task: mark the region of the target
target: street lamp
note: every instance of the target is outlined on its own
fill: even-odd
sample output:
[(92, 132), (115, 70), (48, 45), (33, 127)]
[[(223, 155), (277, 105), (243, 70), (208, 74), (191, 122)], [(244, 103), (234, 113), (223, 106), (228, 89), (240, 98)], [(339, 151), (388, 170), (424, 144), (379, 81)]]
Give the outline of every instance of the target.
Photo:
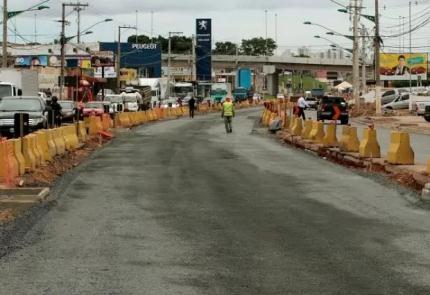
[(134, 26), (119, 26), (118, 29), (118, 37), (117, 56), (116, 66), (117, 78), (117, 87), (119, 91), (121, 86), (120, 80), (120, 76), (121, 60), (121, 30), (124, 29), (135, 29), (136, 31), (136, 27)]
[(28, 9), (16, 11), (8, 11), (8, 0), (3, 0), (3, 21), (1, 22), (3, 25), (3, 31), (2, 52), (2, 67), (5, 68), (7, 67), (7, 60), (8, 62), (7, 53), (7, 42), (8, 44), (7, 35), (8, 28), (7, 25), (8, 19), (9, 19), (25, 12), (31, 11), (35, 11), (40, 10), (49, 9), (49, 7), (43, 4), (48, 2), (51, 0), (46, 0), (39, 3), (28, 8)]
[[(73, 39), (77, 37), (79, 35), (73, 35), (75, 36), (66, 37), (64, 38), (64, 42), (66, 43)], [(83, 35), (86, 35), (93, 34), (93, 31), (87, 31), (85, 32), (80, 33)]]
[(334, 35), (345, 36), (345, 35), (334, 30), (323, 25), (315, 23), (308, 21), (306, 21), (302, 24), (307, 25), (311, 25), (320, 27), (328, 31), (333, 33)]
[(107, 18), (103, 20), (95, 23), (87, 28), (79, 32), (77, 36), (79, 36), (83, 34), (98, 25), (104, 23), (108, 22), (112, 22), (114, 20), (111, 18)]

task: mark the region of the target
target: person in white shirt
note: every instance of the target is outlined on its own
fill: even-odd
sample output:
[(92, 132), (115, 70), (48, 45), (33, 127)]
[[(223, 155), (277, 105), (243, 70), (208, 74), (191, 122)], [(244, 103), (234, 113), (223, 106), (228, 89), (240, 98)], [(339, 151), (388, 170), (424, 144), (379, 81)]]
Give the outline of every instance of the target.
[(298, 110), (298, 117), (302, 117), (304, 121), (305, 119), (306, 121), (305, 113), (305, 109), (310, 107), (303, 96), (301, 96), (298, 100), (297, 104)]

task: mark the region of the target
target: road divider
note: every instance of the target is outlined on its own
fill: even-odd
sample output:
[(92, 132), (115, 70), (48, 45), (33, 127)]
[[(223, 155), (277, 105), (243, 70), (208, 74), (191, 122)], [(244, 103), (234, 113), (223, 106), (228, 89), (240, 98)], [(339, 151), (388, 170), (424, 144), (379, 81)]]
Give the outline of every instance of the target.
[(326, 128), (326, 133), (322, 141), (324, 147), (334, 147), (338, 146), (337, 133), (336, 135), (337, 129), (337, 125), (333, 123), (329, 124), (328, 124)]
[(393, 131), (391, 134), (390, 144), (388, 153), (387, 158), (388, 163), (396, 165), (414, 165), (414, 152), (411, 147), (410, 142), (410, 137), (408, 133), (404, 132)]
[(366, 128), (363, 132), (363, 138), (361, 142), (360, 141), (359, 152), (360, 157), (365, 158), (380, 158), (381, 156), (380, 146), (377, 139), (377, 131), (373, 128)]

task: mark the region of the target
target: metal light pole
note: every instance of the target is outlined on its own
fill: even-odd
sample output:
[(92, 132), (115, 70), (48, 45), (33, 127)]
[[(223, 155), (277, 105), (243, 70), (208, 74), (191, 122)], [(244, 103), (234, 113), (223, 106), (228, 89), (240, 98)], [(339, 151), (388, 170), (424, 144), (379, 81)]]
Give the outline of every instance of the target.
[[(412, 22), (411, 18), (412, 12), (412, 1), (409, 1), (409, 49), (410, 59), (412, 56)], [(411, 69), (409, 69), (409, 81), (410, 93), (412, 93), (412, 76)], [(410, 100), (410, 109), (411, 111), (412, 104), (412, 100)]]
[(8, 62), (7, 49), (7, 42), (8, 44), (7, 36), (8, 36), (7, 32), (8, 28), (7, 29), (8, 17), (7, 0), (3, 0), (3, 31), (2, 54), (2, 66), (3, 68), (7, 68), (8, 65), (7, 60)]
[(362, 25), (362, 35), (363, 37), (361, 41), (362, 41), (362, 50), (361, 54), (362, 58), (362, 83), (361, 90), (363, 94), (366, 92), (366, 38), (365, 40), (366, 33), (366, 29), (364, 25)]
[(374, 53), (375, 67), (374, 72), (375, 70), (375, 94), (376, 114), (378, 115), (382, 114), (381, 94), (381, 90), (380, 67), (380, 35), (379, 30), (380, 32), (379, 23), (379, 0), (375, 0), (375, 30), (374, 47), (375, 51)]
[(119, 26), (118, 29), (118, 41), (117, 52), (116, 65), (117, 83), (117, 87), (118, 91), (119, 91), (121, 87), (120, 78), (121, 58), (121, 29), (136, 29), (136, 27), (130, 26)]
[(353, 34), (354, 38), (353, 43), (353, 99), (356, 103), (357, 109), (360, 109), (359, 83), (359, 43), (358, 32), (359, 10), (359, 4), (357, 0), (353, 0), (352, 2), (354, 11), (353, 16)]
[(61, 22), (62, 28), (60, 40), (61, 48), (61, 60), (60, 79), (60, 99), (61, 101), (63, 97), (64, 87), (64, 82), (65, 62), (65, 21), (65, 10), (66, 4), (62, 2), (62, 18)]

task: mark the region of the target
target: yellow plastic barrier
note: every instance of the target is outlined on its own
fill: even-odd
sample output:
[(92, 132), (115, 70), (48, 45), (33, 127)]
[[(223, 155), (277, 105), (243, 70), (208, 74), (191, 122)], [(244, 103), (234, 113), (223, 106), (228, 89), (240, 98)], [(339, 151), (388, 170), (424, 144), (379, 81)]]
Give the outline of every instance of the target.
[(0, 182), (12, 184), (14, 180), (19, 174), (18, 168), (18, 164), (14, 156), (14, 152), (13, 143), (9, 141), (0, 141)]
[(77, 126), (73, 124), (73, 125), (66, 126), (65, 128), (67, 135), (67, 137), (71, 145), (72, 150), (73, 149), (75, 149), (79, 148), (79, 139), (77, 133)]
[(292, 129), (292, 135), (296, 136), (300, 136), (302, 133), (303, 126), (302, 123), (302, 119), (300, 118), (296, 118), (295, 121), (295, 123)]
[(92, 136), (97, 135), (99, 131), (100, 131), (102, 130), (102, 126), (101, 117), (97, 116), (90, 116), (88, 128), (88, 134)]
[(86, 126), (85, 127), (85, 122), (81, 121), (80, 121), (76, 124), (78, 124), (78, 136), (79, 140), (83, 142), (86, 141), (87, 137)]
[(65, 145), (66, 152), (67, 151), (71, 151), (73, 149), (72, 144), (72, 143), (67, 132), (67, 128), (66, 128), (63, 126), (58, 128), (64, 141)]
[(363, 130), (363, 139), (360, 143), (359, 150), (360, 157), (371, 158), (380, 158), (381, 156), (380, 150), (380, 146), (377, 140), (377, 134), (376, 130), (371, 128), (368, 128)]
[(53, 138), (56, 148), (58, 156), (59, 155), (61, 155), (65, 153), (66, 149), (66, 145), (60, 129), (58, 128), (52, 129), (53, 131)]
[(326, 130), (326, 134), (324, 138), (323, 139), (323, 145), (326, 147), (333, 147), (338, 145), (336, 130), (337, 128), (336, 124), (328, 124)]
[(297, 123), (296, 122), (298, 118), (297, 116), (293, 116), (291, 119), (288, 131), (292, 134), (295, 127)]
[(25, 172), (25, 159), (22, 153), (22, 144), (21, 139), (11, 139), (10, 141), (12, 142), (13, 146), (13, 150), (15, 158), (17, 162), (18, 167), (18, 171), (19, 175), (23, 175)]
[(51, 153), (49, 148), (48, 143), (47, 135), (45, 130), (41, 130), (37, 132), (35, 132), (35, 134), (37, 137), (38, 145), (40, 148), (41, 153), (44, 161), (48, 161), (48, 162), (52, 161), (52, 158)]
[(102, 130), (104, 131), (108, 131), (110, 127), (111, 123), (110, 120), (111, 122), (110, 115), (108, 114), (103, 114), (101, 118), (102, 122)]
[(304, 127), (302, 131), (301, 138), (304, 139), (310, 139), (310, 134), (312, 130), (313, 125), (313, 121), (311, 120), (305, 120), (304, 123)]
[(120, 126), (125, 127), (130, 127), (131, 125), (131, 123), (127, 113), (123, 112), (119, 113), (117, 115), (119, 123)]
[(59, 153), (57, 153), (57, 149), (54, 140), (54, 130), (52, 129), (47, 129), (46, 132), (47, 142), (49, 150), (52, 159), (53, 158)]
[(414, 165), (414, 152), (410, 145), (410, 137), (408, 133), (402, 132), (393, 131), (391, 134), (391, 138), (390, 145), (388, 153), (387, 158), (388, 163), (398, 165)]
[(38, 138), (36, 134), (31, 134), (33, 143), (32, 145), (33, 149), (33, 153), (35, 154), (36, 158), (36, 162), (37, 166), (44, 165), (45, 163), (44, 159), (43, 159), (41, 146), (39, 144)]
[(324, 124), (325, 123), (316, 121), (314, 122), (313, 123), (312, 130), (310, 134), (310, 139), (316, 143), (321, 144), (319, 143), (323, 143), (323, 140), (325, 136), (324, 125)]
[(32, 135), (28, 135), (22, 138), (22, 148), (23, 154), (25, 161), (25, 167), (26, 171), (33, 171), (36, 169), (37, 163), (36, 157), (34, 153), (34, 147), (33, 149), (34, 141), (34, 136), (32, 141)]

